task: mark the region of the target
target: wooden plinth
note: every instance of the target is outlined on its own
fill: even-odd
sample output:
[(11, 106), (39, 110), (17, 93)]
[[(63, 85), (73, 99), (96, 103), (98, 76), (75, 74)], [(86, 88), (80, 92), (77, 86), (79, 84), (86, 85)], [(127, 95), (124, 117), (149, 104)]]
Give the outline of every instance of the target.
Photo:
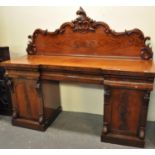
[(52, 114), (50, 118), (46, 119), (46, 121), (44, 121), (41, 125), (39, 122), (31, 120), (29, 120), (22, 118), (18, 118), (14, 119), (13, 117), (12, 122), (13, 125), (22, 127), (32, 129), (41, 131), (45, 131), (48, 127), (49, 126), (50, 126), (53, 121), (54, 123), (54, 121), (59, 114), (62, 110), (61, 111), (61, 107), (58, 108), (54, 110), (53, 108), (52, 110)]
[(109, 133), (111, 134), (105, 134), (107, 135), (102, 134), (101, 136), (101, 140), (102, 142), (106, 142), (114, 144), (118, 144), (128, 146), (132, 146), (137, 147), (144, 148), (145, 142), (143, 139), (140, 139), (136, 137), (128, 136), (124, 135), (120, 135)]

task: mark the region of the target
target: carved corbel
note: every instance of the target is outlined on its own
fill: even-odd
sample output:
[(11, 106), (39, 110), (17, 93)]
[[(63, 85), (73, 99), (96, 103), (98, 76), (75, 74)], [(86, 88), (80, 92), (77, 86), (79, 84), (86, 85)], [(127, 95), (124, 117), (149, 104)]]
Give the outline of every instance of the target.
[(11, 92), (14, 92), (14, 87), (13, 82), (9, 77), (6, 82), (6, 83), (9, 88)]
[[(39, 112), (40, 110), (39, 114), (40, 112), (38, 120), (39, 124), (43, 124), (44, 122), (43, 108), (42, 101), (40, 107), (40, 108)], [(41, 92), (42, 94), (41, 86), (41, 82), (39, 78), (36, 83), (36, 87), (35, 85), (36, 90), (40, 97), (42, 97)]]
[(141, 115), (140, 125), (138, 133), (138, 137), (141, 139), (144, 139), (145, 137), (145, 125), (147, 114), (147, 110), (149, 102), (150, 96), (150, 91), (149, 90), (145, 90), (144, 94), (143, 103), (143, 109)]
[(41, 95), (41, 84), (40, 80), (37, 80), (36, 85), (35, 87), (37, 92), (38, 92), (39, 95)]
[(108, 97), (110, 96), (110, 88), (107, 88), (107, 86), (104, 90), (104, 95)]
[(144, 95), (144, 105), (147, 107), (149, 103), (150, 95), (150, 91), (146, 91)]
[(104, 97), (105, 105), (109, 104), (109, 101), (111, 93), (110, 87), (106, 86), (104, 86)]

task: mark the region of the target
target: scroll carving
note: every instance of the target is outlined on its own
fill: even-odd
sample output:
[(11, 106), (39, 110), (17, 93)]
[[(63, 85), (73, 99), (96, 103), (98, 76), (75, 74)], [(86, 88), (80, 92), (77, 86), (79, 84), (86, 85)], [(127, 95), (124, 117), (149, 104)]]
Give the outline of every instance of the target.
[(33, 44), (34, 36), (33, 38), (30, 34), (28, 37), (29, 38), (29, 42), (26, 50), (29, 55), (32, 55), (36, 53), (36, 47), (34, 43)]
[[(74, 40), (73, 38), (71, 43), (63, 41), (67, 38), (62, 38), (56, 41), (52, 42), (54, 37), (57, 38), (56, 36), (58, 35), (62, 35), (66, 33), (68, 28), (73, 32), (69, 33), (73, 33), (73, 37), (74, 37), (74, 33), (81, 33), (85, 35), (88, 35), (88, 33), (92, 33), (95, 36), (99, 35), (97, 34), (96, 34), (98, 29), (100, 28), (103, 30), (99, 32), (104, 34), (102, 39), (97, 37), (94, 40), (88, 37), (87, 36), (88, 40), (82, 40), (84, 45), (86, 44), (84, 41), (90, 42), (95, 40), (96, 44), (91, 47), (88, 46), (84, 47), (80, 47), (83, 48), (90, 49), (89, 53), (90, 51), (91, 53), (91, 49), (96, 49), (96, 55), (100, 54), (100, 56), (104, 55), (113, 56), (123, 56), (136, 57), (140, 58), (144, 60), (148, 60), (152, 59), (153, 55), (152, 49), (149, 44), (146, 44), (146, 40), (147, 41), (151, 39), (148, 37), (144, 37), (144, 35), (142, 31), (138, 29), (134, 29), (129, 31), (125, 30), (125, 32), (116, 32), (111, 29), (110, 28), (105, 22), (99, 22), (92, 19), (88, 17), (86, 13), (82, 7), (80, 7), (80, 9), (75, 13), (79, 16), (76, 19), (70, 22), (67, 22), (61, 25), (59, 29), (58, 29), (53, 32), (49, 32), (46, 30), (37, 29), (32, 36), (28, 36), (29, 40), (29, 42), (27, 48), (27, 53), (30, 55), (38, 54), (42, 53), (44, 56), (43, 51), (38, 51), (40, 44), (38, 43), (37, 45), (36, 40), (37, 36), (47, 37), (47, 38), (46, 47), (42, 46), (41, 48), (45, 47), (46, 49), (46, 53), (48, 53), (47, 50), (48, 47), (49, 53), (59, 51), (60, 45), (65, 47), (68, 46), (70, 47), (65, 48), (69, 50), (64, 52), (68, 53), (68, 51), (74, 51), (73, 54), (77, 50), (81, 50), (73, 44)], [(51, 39), (52, 45), (47, 45), (49, 43), (50, 37)], [(114, 51), (116, 51), (116, 55), (113, 54)], [(79, 40), (75, 40), (76, 44), (77, 43), (76, 41), (80, 42)], [(136, 54), (133, 51), (135, 50)], [(81, 51), (78, 52), (81, 54)], [(39, 38), (37, 41), (39, 42)], [(105, 53), (101, 53), (105, 51)], [(60, 49), (63, 50), (63, 48)]]
[(80, 9), (75, 13), (80, 16), (75, 20), (73, 22), (74, 25), (73, 30), (76, 31), (84, 32), (87, 31), (95, 31), (96, 26), (96, 22), (91, 19), (88, 17), (87, 16), (86, 12), (84, 11), (82, 7), (80, 7)]
[(145, 60), (148, 60), (152, 58), (153, 56), (152, 48), (148, 45), (151, 45), (149, 44), (147, 45), (141, 49), (141, 58)]
[(109, 27), (106, 23), (102, 22), (97, 22), (94, 20), (88, 17), (86, 13), (82, 7), (80, 7), (80, 9), (75, 13), (80, 17), (78, 17), (74, 20), (71, 22), (67, 22), (61, 25), (62, 26), (53, 33), (58, 34), (62, 34), (64, 33), (67, 26), (71, 27), (74, 32), (86, 33), (89, 32), (96, 32), (94, 31), (98, 28), (96, 27), (102, 26), (104, 27), (106, 32), (109, 32)]

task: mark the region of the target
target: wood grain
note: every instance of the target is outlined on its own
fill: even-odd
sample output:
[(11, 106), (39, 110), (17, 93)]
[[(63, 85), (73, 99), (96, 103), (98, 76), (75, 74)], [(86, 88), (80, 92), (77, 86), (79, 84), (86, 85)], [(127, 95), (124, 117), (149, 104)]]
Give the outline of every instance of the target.
[(27, 48), (28, 55), (12, 60), (4, 62), (0, 65), (6, 68), (8, 76), (11, 78), (11, 85), (13, 105), (13, 117), (12, 124), (20, 126), (40, 130), (45, 130), (61, 111), (59, 86), (59, 82), (63, 81), (96, 84), (102, 85), (105, 91), (104, 98), (104, 106), (103, 129), (101, 135), (101, 140), (105, 142), (142, 147), (144, 147), (145, 141), (145, 130), (148, 106), (150, 97), (150, 92), (152, 91), (155, 74), (155, 66), (152, 60), (153, 54), (152, 49), (145, 42), (151, 38), (144, 36), (143, 32), (138, 29), (134, 29), (130, 31), (126, 31), (120, 33), (112, 31), (106, 23), (102, 22), (97, 22), (88, 17), (85, 11), (81, 7), (77, 12), (78, 18), (71, 22), (64, 23), (54, 32), (50, 32), (39, 29), (35, 30), (32, 36), (29, 36), (30, 41)]
[(77, 12), (78, 18), (71, 22), (67, 22), (61, 25), (59, 29), (54, 32), (48, 32), (47, 30), (43, 30), (39, 29), (35, 30), (32, 36), (29, 36), (30, 41), (29, 42), (27, 49), (28, 54), (35, 55), (52, 55), (85, 56), (96, 56), (100, 57), (105, 56), (120, 57), (125, 58), (127, 57), (141, 59), (152, 59), (153, 55), (152, 50), (148, 44), (144, 43), (148, 40), (150, 40), (150, 37), (145, 37), (142, 31), (137, 28), (129, 31), (121, 32), (116, 32), (110, 29), (110, 27), (104, 22), (97, 22), (88, 17), (85, 11), (81, 8)]

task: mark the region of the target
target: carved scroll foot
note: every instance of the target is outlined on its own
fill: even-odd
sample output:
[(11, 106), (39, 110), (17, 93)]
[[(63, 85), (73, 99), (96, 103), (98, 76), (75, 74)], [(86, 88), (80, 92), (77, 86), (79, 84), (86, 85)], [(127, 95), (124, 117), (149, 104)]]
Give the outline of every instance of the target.
[(18, 114), (16, 110), (13, 110), (12, 118), (15, 119), (17, 118)]
[(140, 139), (144, 139), (145, 137), (145, 128), (144, 127), (140, 127), (139, 133), (139, 137)]
[(109, 133), (108, 132), (108, 123), (106, 121), (103, 126), (103, 128), (102, 132), (105, 134)]
[(40, 115), (39, 120), (38, 118), (39, 124), (43, 124), (44, 120), (44, 116), (42, 115)]

